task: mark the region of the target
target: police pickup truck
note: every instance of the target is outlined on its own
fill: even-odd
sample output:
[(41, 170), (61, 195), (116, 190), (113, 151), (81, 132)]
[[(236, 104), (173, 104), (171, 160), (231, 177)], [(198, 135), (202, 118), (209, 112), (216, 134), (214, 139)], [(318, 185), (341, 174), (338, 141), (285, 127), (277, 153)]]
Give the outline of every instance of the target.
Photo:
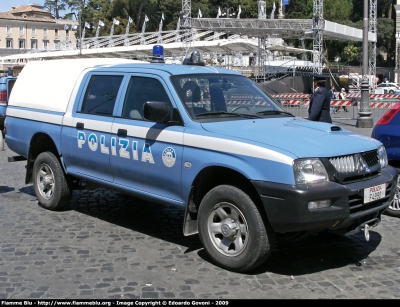
[(380, 222), (381, 214), (393, 199), (396, 186), (397, 170), (388, 165), (385, 149), (380, 142), (330, 124), (310, 121), (285, 112), (277, 102), (250, 79), (232, 70), (205, 66), (201, 53), (191, 50), (181, 65), (163, 63), (162, 57), (154, 56), (152, 63), (120, 59), (87, 59), (36, 61), (29, 62), (19, 76), (11, 95), (7, 111), (5, 140), (9, 148), (19, 155), (9, 157), (9, 161), (27, 160), (26, 183), (32, 183), (39, 203), (48, 210), (57, 210), (67, 205), (76, 182), (93, 183), (153, 202), (179, 206), (185, 209), (183, 235), (198, 234), (205, 249), (214, 263), (226, 269), (239, 272), (249, 271), (265, 262), (270, 255), (274, 242), (281, 236), (329, 231), (342, 235), (350, 235), (363, 230), (368, 241), (369, 230)]

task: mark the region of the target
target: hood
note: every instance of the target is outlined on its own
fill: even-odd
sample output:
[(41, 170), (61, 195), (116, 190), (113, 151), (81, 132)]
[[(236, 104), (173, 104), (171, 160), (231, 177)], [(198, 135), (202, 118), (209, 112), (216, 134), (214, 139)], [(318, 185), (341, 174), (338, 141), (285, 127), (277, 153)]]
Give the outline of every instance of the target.
[(301, 118), (286, 117), (280, 118), (246, 119), (238, 121), (228, 121), (209, 123), (202, 123), (202, 127), (208, 132), (226, 136), (239, 141), (288, 152), (300, 158), (311, 157), (330, 157), (356, 153), (376, 149), (380, 144), (380, 142), (366, 136), (342, 128), (333, 124), (309, 121)]

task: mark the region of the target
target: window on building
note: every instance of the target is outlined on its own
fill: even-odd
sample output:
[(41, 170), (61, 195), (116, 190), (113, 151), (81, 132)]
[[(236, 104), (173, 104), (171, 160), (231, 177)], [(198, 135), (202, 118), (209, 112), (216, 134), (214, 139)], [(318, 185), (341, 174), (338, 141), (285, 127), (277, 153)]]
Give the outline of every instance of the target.
[(43, 47), (44, 49), (48, 49), (49, 43), (49, 41), (45, 40), (43, 42)]
[(54, 49), (56, 50), (60, 50), (60, 41), (59, 40), (55, 40), (54, 43)]
[(38, 44), (37, 40), (31, 40), (31, 49), (38, 49)]
[(19, 49), (25, 49), (25, 40), (19, 40)]
[(11, 39), (6, 39), (6, 48), (9, 49), (13, 49), (13, 40)]
[(24, 35), (24, 28), (25, 27), (21, 26), (19, 28), (19, 35)]
[(6, 28), (6, 34), (11, 34), (12, 33), (11, 29), (12, 29), (11, 25), (7, 25)]
[(43, 28), (43, 34), (44, 36), (48, 36), (48, 28)]
[(54, 32), (55, 30), (55, 36), (58, 37), (59, 33), (59, 29), (55, 29)]
[(31, 27), (31, 29), (32, 35), (36, 35), (36, 27)]

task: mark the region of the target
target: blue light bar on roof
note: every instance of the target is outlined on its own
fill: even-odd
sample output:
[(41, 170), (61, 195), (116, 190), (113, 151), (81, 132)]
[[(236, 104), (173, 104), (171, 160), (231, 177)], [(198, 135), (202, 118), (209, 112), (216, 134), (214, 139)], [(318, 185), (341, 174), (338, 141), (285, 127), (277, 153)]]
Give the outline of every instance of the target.
[(153, 46), (153, 53), (151, 63), (165, 63), (164, 58), (164, 47), (160, 45), (157, 45)]

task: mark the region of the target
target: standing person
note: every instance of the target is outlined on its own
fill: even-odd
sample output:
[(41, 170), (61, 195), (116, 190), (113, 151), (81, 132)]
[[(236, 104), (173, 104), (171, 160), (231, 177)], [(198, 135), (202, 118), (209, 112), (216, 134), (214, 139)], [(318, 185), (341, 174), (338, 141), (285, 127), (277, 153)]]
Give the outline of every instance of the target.
[[(336, 88), (332, 85), (330, 92), (331, 94), (331, 100), (334, 100), (336, 98), (334, 93), (335, 89)], [(335, 115), (337, 112), (337, 108), (334, 106), (332, 106), (332, 110)]]
[[(346, 96), (345, 98), (346, 91), (345, 88), (342, 88), (340, 94), (339, 92), (339, 97), (341, 100), (345, 100)], [(347, 112), (348, 112), (348, 111), (347, 107), (343, 105), (343, 107), (342, 105), (344, 111)], [(339, 108), (340, 110), (340, 105)]]
[(330, 104), (331, 98), (330, 91), (326, 87), (326, 80), (324, 76), (317, 74), (313, 74), (314, 91), (312, 95), (311, 95), (309, 108), (308, 111), (309, 114), (308, 119), (312, 121), (317, 121), (329, 123), (333, 123), (330, 114)]

